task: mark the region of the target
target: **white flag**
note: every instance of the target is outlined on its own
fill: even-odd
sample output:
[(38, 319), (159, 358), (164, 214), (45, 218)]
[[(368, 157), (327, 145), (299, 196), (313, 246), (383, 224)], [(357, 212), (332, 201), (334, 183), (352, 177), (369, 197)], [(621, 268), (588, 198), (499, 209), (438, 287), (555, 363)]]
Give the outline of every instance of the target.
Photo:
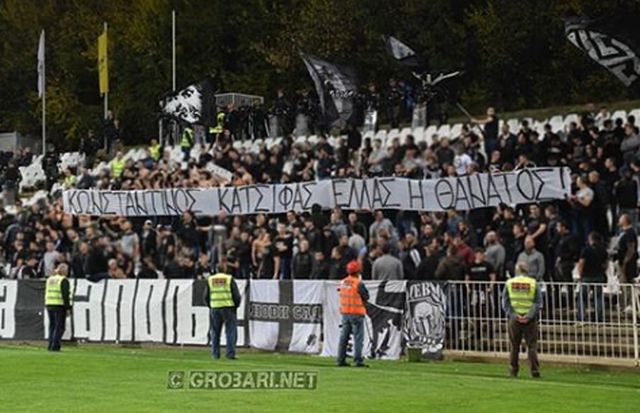
[(38, 75), (38, 95), (40, 98), (43, 96), (45, 87), (45, 33), (43, 29), (40, 36), (37, 54), (38, 63), (37, 67)]

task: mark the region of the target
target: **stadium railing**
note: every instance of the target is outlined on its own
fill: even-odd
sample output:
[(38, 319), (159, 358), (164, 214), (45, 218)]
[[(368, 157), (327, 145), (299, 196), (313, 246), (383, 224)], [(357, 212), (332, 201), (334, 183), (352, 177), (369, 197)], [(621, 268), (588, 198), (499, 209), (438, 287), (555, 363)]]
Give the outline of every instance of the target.
[[(589, 363), (595, 359), (601, 362), (605, 359), (624, 364), (639, 363), (639, 333), (638, 320), (640, 313), (640, 285), (628, 284), (554, 283), (556, 282), (541, 283), (542, 308), (539, 315), (539, 334), (538, 349), (541, 356), (551, 360)], [(501, 306), (505, 283), (459, 281), (449, 283), (447, 314), (446, 351), (468, 355), (476, 353), (482, 356), (505, 357), (510, 348), (507, 326), (507, 318)]]

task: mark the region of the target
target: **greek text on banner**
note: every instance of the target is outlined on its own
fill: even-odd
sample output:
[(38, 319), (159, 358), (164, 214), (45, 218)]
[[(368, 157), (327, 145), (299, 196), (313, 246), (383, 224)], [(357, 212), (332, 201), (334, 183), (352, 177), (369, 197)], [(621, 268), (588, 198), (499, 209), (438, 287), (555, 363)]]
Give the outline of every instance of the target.
[(291, 210), (298, 212), (311, 209), (312, 204), (318, 204), (324, 208), (339, 208), (357, 210), (394, 209), (421, 211), (465, 210), (497, 206), (502, 203), (512, 205), (531, 203), (555, 199), (564, 199), (571, 191), (569, 168), (538, 167), (503, 173), (483, 174), (424, 180), (391, 177), (364, 179), (340, 179), (284, 184), (263, 184), (233, 187), (201, 188), (180, 188), (153, 190), (114, 191), (108, 190), (68, 190), (63, 193), (64, 212), (78, 215), (163, 216), (177, 216), (188, 210), (198, 215), (213, 215), (223, 212), (231, 215), (284, 213)]

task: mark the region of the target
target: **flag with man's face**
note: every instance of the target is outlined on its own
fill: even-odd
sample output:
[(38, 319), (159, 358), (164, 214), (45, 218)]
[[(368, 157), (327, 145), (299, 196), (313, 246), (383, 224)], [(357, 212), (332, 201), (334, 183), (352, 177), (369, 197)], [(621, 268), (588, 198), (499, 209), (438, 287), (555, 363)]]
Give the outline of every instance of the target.
[(199, 82), (191, 85), (179, 91), (166, 94), (159, 102), (160, 116), (168, 118), (174, 119), (183, 124), (197, 124), (207, 126), (212, 125), (216, 122), (215, 117), (216, 113), (215, 96), (215, 91), (213, 88), (213, 82), (209, 77)]

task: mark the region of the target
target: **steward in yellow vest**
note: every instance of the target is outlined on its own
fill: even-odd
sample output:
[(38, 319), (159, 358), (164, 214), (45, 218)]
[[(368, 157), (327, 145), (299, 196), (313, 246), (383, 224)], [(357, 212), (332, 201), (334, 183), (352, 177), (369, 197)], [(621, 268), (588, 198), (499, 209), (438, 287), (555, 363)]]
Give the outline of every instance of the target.
[(160, 145), (156, 139), (152, 139), (149, 148), (149, 153), (154, 162), (158, 162), (162, 156), (163, 155), (162, 146), (163, 145)]
[(526, 262), (521, 262), (516, 265), (516, 276), (507, 281), (503, 292), (502, 307), (508, 317), (508, 328), (511, 347), (510, 358), (510, 373), (511, 377), (517, 377), (519, 368), (519, 355), (521, 343), (524, 337), (527, 347), (529, 364), (532, 377), (539, 378), (540, 376), (537, 352), (538, 328), (537, 316), (541, 309), (541, 297), (539, 285), (536, 279), (528, 276), (528, 270)]
[(112, 177), (115, 178), (120, 178), (125, 168), (126, 164), (126, 162), (123, 156), (122, 152), (118, 151), (120, 152), (117, 152), (116, 157), (111, 161), (111, 165)]
[(224, 124), (226, 115), (224, 111), (221, 110), (223, 109), (219, 109), (216, 116), (216, 123), (215, 127), (210, 127), (209, 130), (212, 139), (215, 139), (216, 135), (217, 135), (223, 132), (224, 128)]
[(188, 125), (184, 129), (181, 137), (180, 144), (181, 149), (183, 152), (183, 159), (186, 163), (189, 160), (190, 156), (191, 149), (194, 143), (194, 131), (192, 127)]
[(65, 330), (65, 326), (67, 311), (71, 309), (73, 298), (73, 291), (67, 278), (68, 272), (68, 265), (63, 263), (58, 265), (53, 274), (47, 278), (45, 286), (45, 305), (47, 312), (49, 321), (48, 336), (48, 351), (60, 351), (61, 345), (61, 340)]
[(212, 355), (214, 359), (220, 359), (220, 340), (222, 327), (224, 324), (226, 335), (226, 357), (229, 359), (236, 359), (235, 350), (237, 338), (237, 316), (236, 311), (241, 302), (241, 296), (236, 283), (232, 276), (227, 273), (228, 267), (224, 259), (218, 267), (219, 272), (209, 276), (207, 279), (206, 297), (210, 306)]

